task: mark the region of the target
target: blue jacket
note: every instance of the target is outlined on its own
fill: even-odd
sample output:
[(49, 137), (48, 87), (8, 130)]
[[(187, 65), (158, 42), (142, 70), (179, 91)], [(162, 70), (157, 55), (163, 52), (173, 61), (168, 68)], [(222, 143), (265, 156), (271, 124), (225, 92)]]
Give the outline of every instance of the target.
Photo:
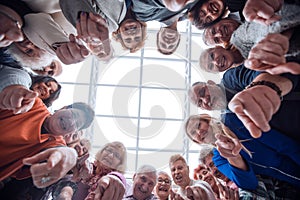
[(230, 165), (228, 161), (220, 155), (218, 151), (214, 149), (213, 161), (217, 168), (225, 175), (233, 181), (240, 187), (244, 189), (255, 189), (257, 185), (257, 180), (254, 174), (265, 175), (281, 180), (285, 181), (300, 188), (300, 143), (297, 142), (273, 129), (267, 132), (263, 133), (261, 138), (256, 139), (252, 138), (250, 134), (239, 119), (232, 113), (227, 113), (223, 115), (223, 123), (231, 130), (235, 133), (240, 140), (251, 139), (242, 143), (252, 154), (252, 159), (244, 150), (240, 153), (249, 167), (248, 171), (241, 170)]

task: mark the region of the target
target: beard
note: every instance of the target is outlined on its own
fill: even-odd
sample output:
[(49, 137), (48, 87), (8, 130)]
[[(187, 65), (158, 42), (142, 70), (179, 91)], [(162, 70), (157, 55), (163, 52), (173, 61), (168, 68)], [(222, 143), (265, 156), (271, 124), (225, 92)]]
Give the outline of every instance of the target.
[(5, 52), (6, 53), (13, 57), (12, 58), (18, 62), (21, 67), (24, 67), (29, 68), (33, 70), (43, 70), (43, 66), (44, 67), (51, 64), (51, 63), (55, 57), (55, 56), (51, 54), (44, 50), (40, 49), (40, 57), (31, 57), (24, 53), (14, 44), (14, 43), (10, 45)]

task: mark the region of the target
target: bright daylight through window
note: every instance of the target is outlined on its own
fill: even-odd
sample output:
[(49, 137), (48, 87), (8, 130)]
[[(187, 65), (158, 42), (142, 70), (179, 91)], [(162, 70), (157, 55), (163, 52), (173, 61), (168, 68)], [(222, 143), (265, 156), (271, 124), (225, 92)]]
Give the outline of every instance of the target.
[(131, 178), (135, 170), (142, 164), (151, 164), (159, 170), (169, 171), (168, 162), (171, 155), (184, 153), (184, 157), (189, 161), (191, 170), (198, 165), (198, 147), (190, 142), (185, 134), (184, 125), (186, 118), (192, 114), (197, 114), (200, 110), (188, 102), (187, 91), (190, 84), (197, 81), (205, 81), (209, 79), (219, 82), (221, 75), (209, 74), (199, 70), (198, 64), (199, 54), (203, 50), (201, 33), (192, 27), (187, 21), (178, 23), (178, 29), (181, 35), (181, 42), (176, 52), (172, 55), (163, 55), (156, 50), (156, 34), (158, 30), (159, 24), (154, 22), (148, 23), (147, 40), (143, 49), (134, 53), (125, 52), (119, 45), (113, 42), (114, 50), (114, 59), (107, 63), (102, 62), (92, 57), (80, 64), (65, 66), (63, 75), (57, 78), (62, 85), (61, 97), (55, 102), (52, 109), (57, 109), (74, 101), (83, 101), (94, 107), (96, 116), (93, 126), (87, 130), (88, 137), (92, 140), (92, 154), (96, 153), (106, 142), (122, 141), (128, 150), (127, 160), (127, 170), (126, 177)]

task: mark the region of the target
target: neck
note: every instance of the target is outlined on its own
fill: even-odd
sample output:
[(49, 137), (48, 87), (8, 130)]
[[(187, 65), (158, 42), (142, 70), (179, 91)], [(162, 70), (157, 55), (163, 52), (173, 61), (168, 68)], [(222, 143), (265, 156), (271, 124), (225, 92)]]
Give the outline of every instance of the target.
[(185, 190), (186, 187), (190, 185), (191, 179), (189, 177), (187, 181), (185, 184), (185, 185), (179, 187), (183, 190)]
[(47, 117), (44, 121), (42, 125), (43, 128), (49, 133), (50, 132), (49, 129), (49, 117)]

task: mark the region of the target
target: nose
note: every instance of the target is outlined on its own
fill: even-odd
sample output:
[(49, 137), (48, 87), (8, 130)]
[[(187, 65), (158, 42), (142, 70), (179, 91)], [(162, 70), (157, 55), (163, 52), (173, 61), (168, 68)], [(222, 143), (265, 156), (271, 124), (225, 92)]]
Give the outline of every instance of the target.
[(142, 187), (143, 192), (147, 192), (148, 191), (148, 187), (147, 184), (142, 184), (141, 189)]
[(217, 37), (222, 37), (222, 31), (221, 30), (217, 30), (217, 31), (214, 36)]

